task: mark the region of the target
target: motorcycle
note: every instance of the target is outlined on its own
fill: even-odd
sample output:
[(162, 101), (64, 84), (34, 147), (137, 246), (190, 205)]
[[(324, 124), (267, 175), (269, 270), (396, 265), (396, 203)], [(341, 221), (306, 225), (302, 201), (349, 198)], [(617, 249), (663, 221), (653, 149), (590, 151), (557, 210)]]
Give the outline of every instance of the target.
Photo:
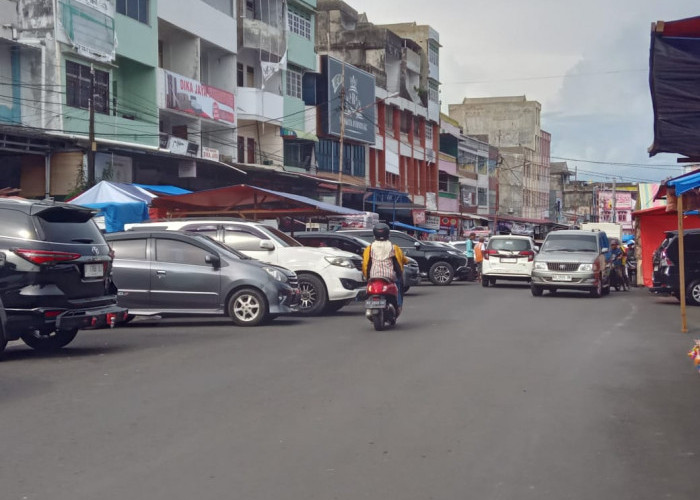
[(627, 257), (626, 269), (629, 281), (632, 286), (637, 286), (637, 265), (636, 258), (632, 257)]
[(366, 318), (373, 324), (376, 331), (383, 331), (387, 325), (393, 327), (402, 309), (398, 305), (398, 289), (395, 283), (389, 280), (380, 278), (371, 278), (367, 284), (367, 298), (365, 302)]

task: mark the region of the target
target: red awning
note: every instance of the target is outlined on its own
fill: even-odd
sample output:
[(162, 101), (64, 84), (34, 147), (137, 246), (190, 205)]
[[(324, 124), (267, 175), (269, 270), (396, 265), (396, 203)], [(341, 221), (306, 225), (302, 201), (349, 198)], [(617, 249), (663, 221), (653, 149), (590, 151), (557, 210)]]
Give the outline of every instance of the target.
[(657, 22), (657, 32), (660, 32), (663, 36), (674, 37), (683, 37), (700, 38), (700, 15), (699, 17), (695, 17), (666, 22), (662, 21)]

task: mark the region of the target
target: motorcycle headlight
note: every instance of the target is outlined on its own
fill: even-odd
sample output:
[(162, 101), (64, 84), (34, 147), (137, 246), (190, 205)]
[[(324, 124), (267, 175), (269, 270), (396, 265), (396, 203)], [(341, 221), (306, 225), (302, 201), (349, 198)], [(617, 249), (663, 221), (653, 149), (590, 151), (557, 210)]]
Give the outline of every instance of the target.
[(580, 264), (578, 270), (579, 271), (593, 271), (593, 265), (592, 263), (588, 263), (586, 264)]
[(325, 256), (325, 260), (332, 265), (353, 269), (355, 267), (351, 259), (345, 257), (341, 257)]
[(286, 275), (278, 269), (273, 267), (268, 267), (266, 266), (262, 268), (272, 277), (276, 280), (280, 282), (286, 283), (288, 280)]
[(547, 270), (548, 268), (547, 263), (543, 262), (535, 262), (534, 267), (534, 269), (539, 270)]

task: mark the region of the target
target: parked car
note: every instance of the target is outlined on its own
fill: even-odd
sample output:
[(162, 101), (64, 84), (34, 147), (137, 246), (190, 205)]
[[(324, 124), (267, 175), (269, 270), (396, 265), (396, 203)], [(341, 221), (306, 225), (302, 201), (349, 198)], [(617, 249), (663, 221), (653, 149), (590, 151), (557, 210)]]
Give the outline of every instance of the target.
[(528, 236), (506, 235), (495, 235), (490, 238), (483, 255), (481, 283), (484, 288), (495, 284), (497, 280), (530, 281), (534, 260), (537, 250), (534, 240)]
[(148, 316), (168, 314), (174, 315), (193, 314), (226, 315), (238, 326), (257, 326), (279, 315), (297, 312), (301, 294), (295, 273), (282, 267), (260, 262), (237, 252), (203, 234), (168, 231), (132, 231), (107, 234), (106, 238), (114, 251), (114, 280), (119, 290), (119, 303), (130, 309), (130, 314)]
[[(420, 270), (421, 276), (426, 277), (435, 285), (448, 285), (456, 278), (464, 278), (468, 277), (467, 260), (463, 253), (456, 250), (451, 250), (438, 245), (426, 244), (400, 231), (391, 230), (390, 235), (390, 240), (401, 248), (407, 256), (417, 261)], [(338, 233), (355, 236), (370, 243), (374, 240), (372, 229), (339, 230)]]
[[(653, 284), (651, 291), (657, 293), (671, 295), (680, 300), (679, 246), (678, 231), (669, 231), (655, 252), (653, 258)], [(686, 296), (686, 303), (693, 305), (700, 305), (700, 230), (696, 229), (684, 230), (684, 261)]]
[(560, 289), (588, 291), (592, 297), (598, 297), (609, 294), (610, 290), (610, 269), (605, 256), (609, 250), (609, 243), (606, 233), (601, 231), (562, 230), (549, 233), (544, 241), (539, 253), (535, 256), (531, 279), (531, 291), (533, 296), (541, 296), (544, 290), (548, 290), (553, 293)]
[(242, 253), (261, 261), (288, 268), (297, 273), (301, 295), (299, 313), (307, 315), (316, 315), (326, 312), (335, 312), (355, 299), (359, 293), (365, 291), (365, 282), (361, 273), (362, 261), (357, 255), (332, 248), (307, 248), (291, 237), (275, 228), (262, 223), (232, 219), (215, 219), (180, 219), (160, 222), (136, 224), (126, 224), (125, 229), (130, 230), (157, 229), (191, 231), (207, 235)]
[[(308, 232), (295, 234), (295, 238), (300, 242), (306, 246), (317, 247), (333, 247), (362, 256), (364, 249), (368, 246), (368, 242), (359, 238), (336, 231), (334, 232)], [(404, 292), (409, 290), (411, 286), (420, 284), (421, 280), (420, 271), (417, 263), (412, 257), (407, 257), (408, 261), (404, 267), (404, 274), (403, 278)]]
[(50, 351), (66, 346), (74, 339), (80, 328), (113, 326), (126, 320), (127, 310), (117, 305), (117, 291), (111, 280), (112, 258), (109, 247), (92, 219), (94, 212), (86, 208), (68, 204), (45, 201), (5, 198), (0, 200), (0, 295), (6, 316), (3, 342), (21, 339), (29, 346), (37, 350)]

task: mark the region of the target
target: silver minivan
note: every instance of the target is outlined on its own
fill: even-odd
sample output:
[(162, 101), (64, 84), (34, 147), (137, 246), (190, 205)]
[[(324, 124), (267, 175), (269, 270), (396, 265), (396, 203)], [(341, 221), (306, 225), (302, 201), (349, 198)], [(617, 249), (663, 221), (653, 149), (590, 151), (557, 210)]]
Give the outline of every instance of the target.
[(136, 316), (209, 314), (229, 316), (238, 326), (257, 326), (279, 315), (297, 312), (301, 296), (296, 274), (285, 268), (252, 259), (202, 234), (167, 231), (138, 231), (106, 234), (105, 238), (114, 251), (113, 279), (118, 289), (118, 304), (129, 308), (129, 314)]

